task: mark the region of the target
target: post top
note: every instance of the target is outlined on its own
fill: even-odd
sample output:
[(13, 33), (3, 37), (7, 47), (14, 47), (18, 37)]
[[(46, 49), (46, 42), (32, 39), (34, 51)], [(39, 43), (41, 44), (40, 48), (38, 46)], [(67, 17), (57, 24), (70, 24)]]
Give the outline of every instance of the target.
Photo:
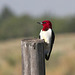
[(40, 39), (34, 38), (26, 38), (21, 41), (23, 42), (30, 42), (41, 43), (45, 41)]

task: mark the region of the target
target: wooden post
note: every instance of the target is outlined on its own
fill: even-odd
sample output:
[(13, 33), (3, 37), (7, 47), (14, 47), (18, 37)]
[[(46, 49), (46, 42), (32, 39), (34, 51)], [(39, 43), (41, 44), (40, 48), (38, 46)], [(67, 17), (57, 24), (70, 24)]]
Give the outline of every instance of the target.
[(22, 67), (23, 75), (45, 75), (45, 63), (44, 50), (44, 41), (39, 39), (25, 39), (21, 41), (22, 51)]

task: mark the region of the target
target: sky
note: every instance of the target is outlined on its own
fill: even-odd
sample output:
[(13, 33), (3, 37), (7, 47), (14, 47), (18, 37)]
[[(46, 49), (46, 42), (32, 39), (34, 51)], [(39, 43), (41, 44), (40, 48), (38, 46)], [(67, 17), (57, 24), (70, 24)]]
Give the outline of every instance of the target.
[(49, 13), (59, 16), (74, 15), (75, 15), (75, 0), (0, 0), (0, 13), (4, 7), (5, 6), (9, 6), (7, 7), (12, 8), (10, 9), (18, 15), (27, 14), (29, 14), (35, 16), (44, 15), (42, 14), (48, 13), (49, 15)]

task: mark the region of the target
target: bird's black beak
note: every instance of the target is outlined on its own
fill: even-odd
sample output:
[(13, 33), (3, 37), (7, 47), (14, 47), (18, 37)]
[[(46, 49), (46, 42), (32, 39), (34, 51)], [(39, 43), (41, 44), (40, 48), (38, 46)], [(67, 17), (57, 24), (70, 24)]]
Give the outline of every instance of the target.
[(39, 24), (44, 24), (41, 22), (36, 22)]

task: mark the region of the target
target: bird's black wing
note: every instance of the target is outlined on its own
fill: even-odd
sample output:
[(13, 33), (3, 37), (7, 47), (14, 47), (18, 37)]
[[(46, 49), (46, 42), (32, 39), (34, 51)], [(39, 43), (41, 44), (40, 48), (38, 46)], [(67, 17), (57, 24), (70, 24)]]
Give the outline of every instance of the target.
[(52, 33), (51, 42), (51, 47), (50, 45), (51, 49), (50, 47), (50, 53), (51, 53), (54, 42), (55, 38), (55, 35), (52, 29)]
[(45, 56), (46, 60), (50, 60), (49, 59), (52, 49), (54, 43), (55, 37), (55, 35), (52, 29), (52, 33), (51, 42), (50, 46), (51, 44), (50, 49), (50, 51), (48, 55)]
[(40, 36), (39, 34), (39, 38), (40, 40)]

